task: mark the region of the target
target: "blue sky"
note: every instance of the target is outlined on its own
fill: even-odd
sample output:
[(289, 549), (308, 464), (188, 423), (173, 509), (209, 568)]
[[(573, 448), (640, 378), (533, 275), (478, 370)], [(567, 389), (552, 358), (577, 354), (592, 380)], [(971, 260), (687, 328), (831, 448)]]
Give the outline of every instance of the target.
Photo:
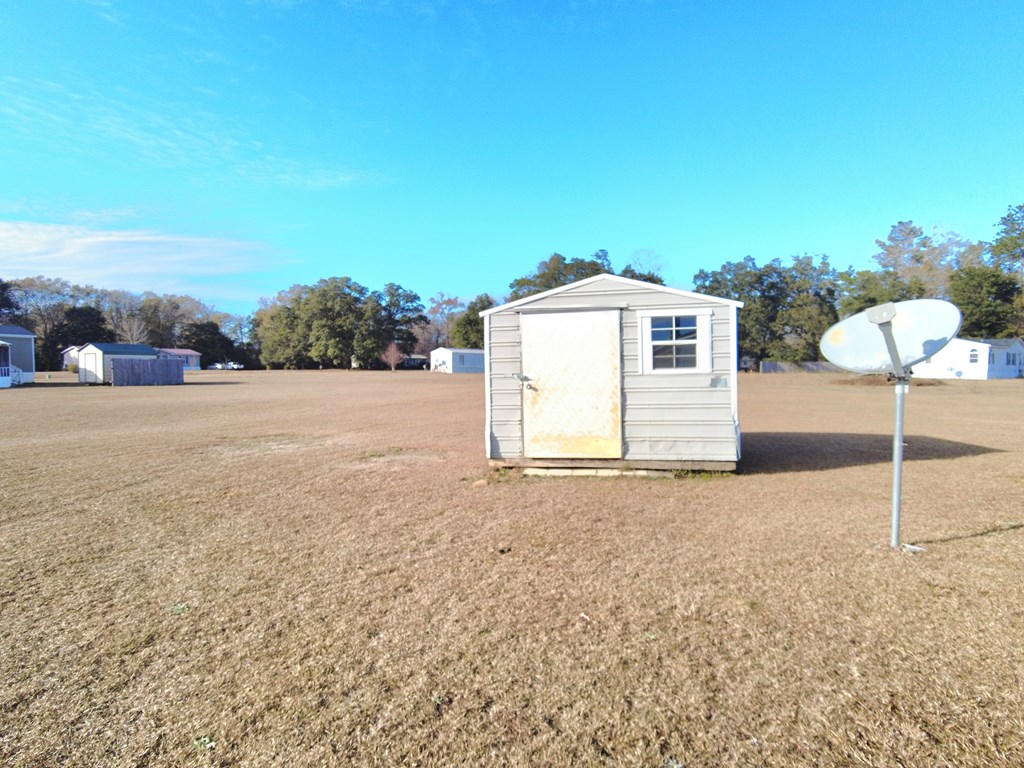
[(427, 298), (439, 292), (469, 298), (486, 291), (498, 298), (552, 252), (580, 258), (604, 247), (619, 270), (631, 261), (659, 268), (670, 286), (690, 288), (694, 272), (751, 255), (759, 261), (825, 252), (836, 266), (872, 267), (875, 244), (900, 219), (986, 241), (1009, 206), (1024, 203), (1024, 4), (1017, 2), (641, 2), (437, 2), (430, 0), (16, 0), (0, 10), (0, 278), (42, 274), (106, 288), (189, 294), (230, 313), (251, 313), (262, 296), (325, 277), (347, 275), (371, 289), (395, 281)]

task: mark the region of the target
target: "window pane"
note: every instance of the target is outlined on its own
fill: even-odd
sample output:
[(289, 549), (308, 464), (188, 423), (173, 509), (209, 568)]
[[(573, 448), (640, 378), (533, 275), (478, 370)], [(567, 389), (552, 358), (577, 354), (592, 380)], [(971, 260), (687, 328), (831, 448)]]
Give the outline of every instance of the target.
[(654, 329), (666, 329), (672, 327), (672, 318), (668, 317), (651, 317), (651, 327)]
[(691, 341), (696, 340), (696, 316), (675, 316), (673, 320), (676, 340), (684, 340)]
[(674, 368), (674, 346), (653, 346), (653, 368), (657, 369)]
[(695, 350), (688, 346), (678, 348), (675, 360), (675, 368), (696, 368), (697, 362)]
[(667, 329), (663, 330), (652, 330), (651, 335), (651, 340), (655, 342), (662, 341), (672, 341), (672, 331)]

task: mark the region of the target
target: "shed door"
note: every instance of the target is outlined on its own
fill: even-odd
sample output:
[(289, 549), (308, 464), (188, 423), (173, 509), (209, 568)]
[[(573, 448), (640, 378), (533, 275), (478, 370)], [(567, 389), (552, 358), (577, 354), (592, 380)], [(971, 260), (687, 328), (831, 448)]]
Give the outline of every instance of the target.
[(88, 352), (80, 356), (79, 365), (79, 381), (83, 383), (97, 383), (101, 381), (100, 377), (97, 374), (98, 367), (97, 354), (93, 352)]
[(521, 315), (522, 374), (526, 377), (523, 388), (524, 455), (529, 458), (622, 458), (620, 316), (619, 310), (528, 314)]

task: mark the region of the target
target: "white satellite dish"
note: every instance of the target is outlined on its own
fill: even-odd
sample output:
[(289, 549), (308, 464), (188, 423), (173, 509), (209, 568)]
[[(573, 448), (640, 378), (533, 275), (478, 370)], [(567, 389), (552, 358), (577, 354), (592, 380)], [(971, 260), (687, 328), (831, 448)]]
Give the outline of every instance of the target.
[(820, 349), (828, 360), (844, 369), (860, 373), (894, 373), (894, 364), (883, 333), (879, 333), (879, 320), (871, 318), (892, 306), (891, 329), (903, 368), (908, 368), (933, 355), (955, 337), (961, 322), (961, 313), (956, 306), (946, 301), (923, 299), (880, 305), (852, 316), (832, 326), (821, 339)]
[[(896, 413), (893, 446), (893, 467), (891, 547), (899, 549), (900, 493), (902, 476), (904, 399), (909, 387), (911, 366), (934, 355), (951, 341), (959, 330), (961, 322), (961, 311), (953, 304), (940, 300), (912, 300), (875, 306), (833, 325), (822, 337), (820, 347), (823, 354), (831, 362), (844, 369), (860, 373), (889, 373), (895, 381)], [(907, 547), (916, 551), (921, 547)]]

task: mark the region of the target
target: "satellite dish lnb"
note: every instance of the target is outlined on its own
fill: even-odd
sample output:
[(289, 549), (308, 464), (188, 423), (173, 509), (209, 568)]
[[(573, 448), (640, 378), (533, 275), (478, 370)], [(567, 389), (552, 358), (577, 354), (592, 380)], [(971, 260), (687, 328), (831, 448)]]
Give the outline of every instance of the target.
[[(911, 366), (934, 355), (948, 344), (959, 330), (962, 317), (959, 309), (951, 303), (940, 300), (913, 300), (878, 305), (845, 319), (829, 328), (821, 339), (820, 348), (825, 357), (837, 366), (858, 373), (891, 373), (896, 381), (896, 413), (893, 443), (893, 469), (891, 547), (899, 548), (899, 536), (903, 447), (904, 398), (907, 392)], [(917, 550), (921, 548), (908, 545), (908, 549)]]
[(954, 338), (961, 325), (961, 312), (955, 305), (942, 300), (922, 299), (878, 305), (845, 319), (829, 328), (821, 339), (820, 348), (827, 360), (844, 369), (859, 373), (895, 373), (895, 366), (883, 332), (879, 333), (883, 323), (890, 322), (893, 339), (899, 352), (898, 359), (905, 369), (937, 353)]

